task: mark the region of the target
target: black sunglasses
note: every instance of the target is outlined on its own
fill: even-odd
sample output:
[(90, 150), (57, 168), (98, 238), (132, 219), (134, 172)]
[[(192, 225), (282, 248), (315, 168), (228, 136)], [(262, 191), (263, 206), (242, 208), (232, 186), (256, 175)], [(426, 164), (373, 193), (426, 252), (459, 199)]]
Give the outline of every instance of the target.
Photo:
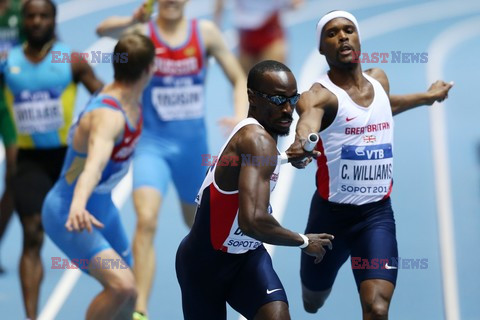
[(262, 97), (266, 99), (270, 102), (278, 106), (280, 106), (284, 104), (288, 101), (289, 102), (291, 106), (296, 106), (300, 97), (300, 94), (294, 94), (296, 95), (290, 97), (286, 97), (281, 95), (269, 95), (250, 89), (255, 95)]

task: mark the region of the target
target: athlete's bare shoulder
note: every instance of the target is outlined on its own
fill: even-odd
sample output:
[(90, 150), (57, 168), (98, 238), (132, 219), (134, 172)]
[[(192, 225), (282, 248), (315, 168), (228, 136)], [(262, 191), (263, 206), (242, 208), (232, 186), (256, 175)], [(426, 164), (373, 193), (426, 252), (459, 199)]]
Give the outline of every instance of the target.
[(220, 31), (216, 25), (211, 21), (202, 19), (198, 20), (199, 30), (205, 45), (207, 51), (210, 52), (216, 48), (225, 46), (225, 42)]
[(320, 83), (319, 82), (315, 82), (307, 92), (310, 92), (321, 99), (327, 99), (328, 101), (328, 97), (333, 96), (335, 96), (333, 94)]
[(210, 41), (212, 37), (215, 38), (221, 35), (221, 33), (217, 26), (211, 21), (203, 19), (199, 19), (201, 20), (198, 20), (198, 26), (203, 39), (206, 42)]
[(335, 95), (327, 89), (320, 84), (321, 83), (315, 82), (310, 88), (310, 89), (302, 93), (299, 101), (297, 105), (297, 109), (300, 113), (308, 108), (320, 108), (325, 110), (330, 109), (335, 109), (338, 105), (338, 103)]
[(389, 82), (388, 78), (386, 74), (383, 69), (377, 68), (366, 69), (365, 73), (380, 82), (380, 83), (386, 92), (388, 95), (389, 93)]
[(251, 125), (247, 125), (242, 128), (237, 132), (235, 142), (236, 148), (239, 154), (248, 154), (262, 156), (270, 156), (277, 155), (277, 149), (275, 140), (272, 137), (264, 128), (258, 125), (253, 124)]

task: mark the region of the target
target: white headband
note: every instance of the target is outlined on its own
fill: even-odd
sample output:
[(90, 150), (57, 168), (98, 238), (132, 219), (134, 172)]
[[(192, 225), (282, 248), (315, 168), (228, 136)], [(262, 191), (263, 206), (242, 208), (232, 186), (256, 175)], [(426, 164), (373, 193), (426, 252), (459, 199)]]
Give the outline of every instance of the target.
[(359, 40), (360, 42), (360, 33), (358, 23), (355, 17), (351, 14), (349, 12), (343, 11), (337, 10), (339, 11), (333, 11), (323, 16), (318, 23), (316, 29), (316, 34), (317, 48), (319, 51), (321, 41), (322, 31), (325, 25), (332, 20), (338, 18), (344, 18), (350, 20), (355, 26), (357, 30)]

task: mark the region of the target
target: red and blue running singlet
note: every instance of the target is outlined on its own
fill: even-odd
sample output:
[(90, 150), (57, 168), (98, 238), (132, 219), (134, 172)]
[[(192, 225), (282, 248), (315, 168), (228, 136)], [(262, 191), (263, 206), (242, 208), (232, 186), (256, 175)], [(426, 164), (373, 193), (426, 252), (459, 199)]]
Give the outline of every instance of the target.
[[(202, 225), (202, 232), (208, 232), (204, 229), (209, 228), (210, 239), (213, 249), (235, 254), (240, 254), (255, 249), (263, 243), (244, 234), (239, 227), (238, 221), (239, 199), (238, 190), (232, 191), (223, 191), (214, 180), (216, 165), (212, 165), (207, 174), (196, 199), (197, 204), (206, 203), (204, 197), (208, 197), (208, 205), (199, 207), (196, 215), (209, 215), (210, 226)], [(231, 139), (241, 128), (247, 125), (260, 125), (254, 118), (248, 118), (241, 121), (235, 128), (220, 151), (219, 156), (221, 155)], [(270, 179), (270, 193), (274, 190), (279, 175), (280, 167), (280, 160), (274, 159), (276, 165), (275, 169)], [(269, 214), (273, 213), (269, 205)]]

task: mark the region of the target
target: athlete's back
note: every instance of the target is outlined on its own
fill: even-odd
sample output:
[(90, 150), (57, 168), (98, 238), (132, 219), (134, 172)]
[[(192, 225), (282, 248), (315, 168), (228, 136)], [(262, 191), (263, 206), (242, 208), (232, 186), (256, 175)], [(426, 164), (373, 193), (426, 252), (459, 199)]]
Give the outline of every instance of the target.
[(83, 150), (77, 150), (79, 145), (83, 149), (88, 145), (88, 140), (89, 136), (81, 126), (81, 121), (91, 121), (92, 114), (98, 110), (104, 108), (110, 109), (122, 113), (125, 122), (123, 135), (118, 138), (116, 142), (110, 158), (102, 173), (100, 180), (94, 192), (103, 193), (109, 193), (119, 182), (127, 172), (129, 167), (134, 148), (139, 138), (143, 124), (143, 117), (140, 115), (136, 124), (131, 123), (121, 105), (117, 99), (109, 95), (101, 94), (90, 101), (70, 130), (69, 141), (69, 145), (60, 178), (58, 182), (65, 189), (73, 191), (79, 175), (82, 171), (88, 154)]

